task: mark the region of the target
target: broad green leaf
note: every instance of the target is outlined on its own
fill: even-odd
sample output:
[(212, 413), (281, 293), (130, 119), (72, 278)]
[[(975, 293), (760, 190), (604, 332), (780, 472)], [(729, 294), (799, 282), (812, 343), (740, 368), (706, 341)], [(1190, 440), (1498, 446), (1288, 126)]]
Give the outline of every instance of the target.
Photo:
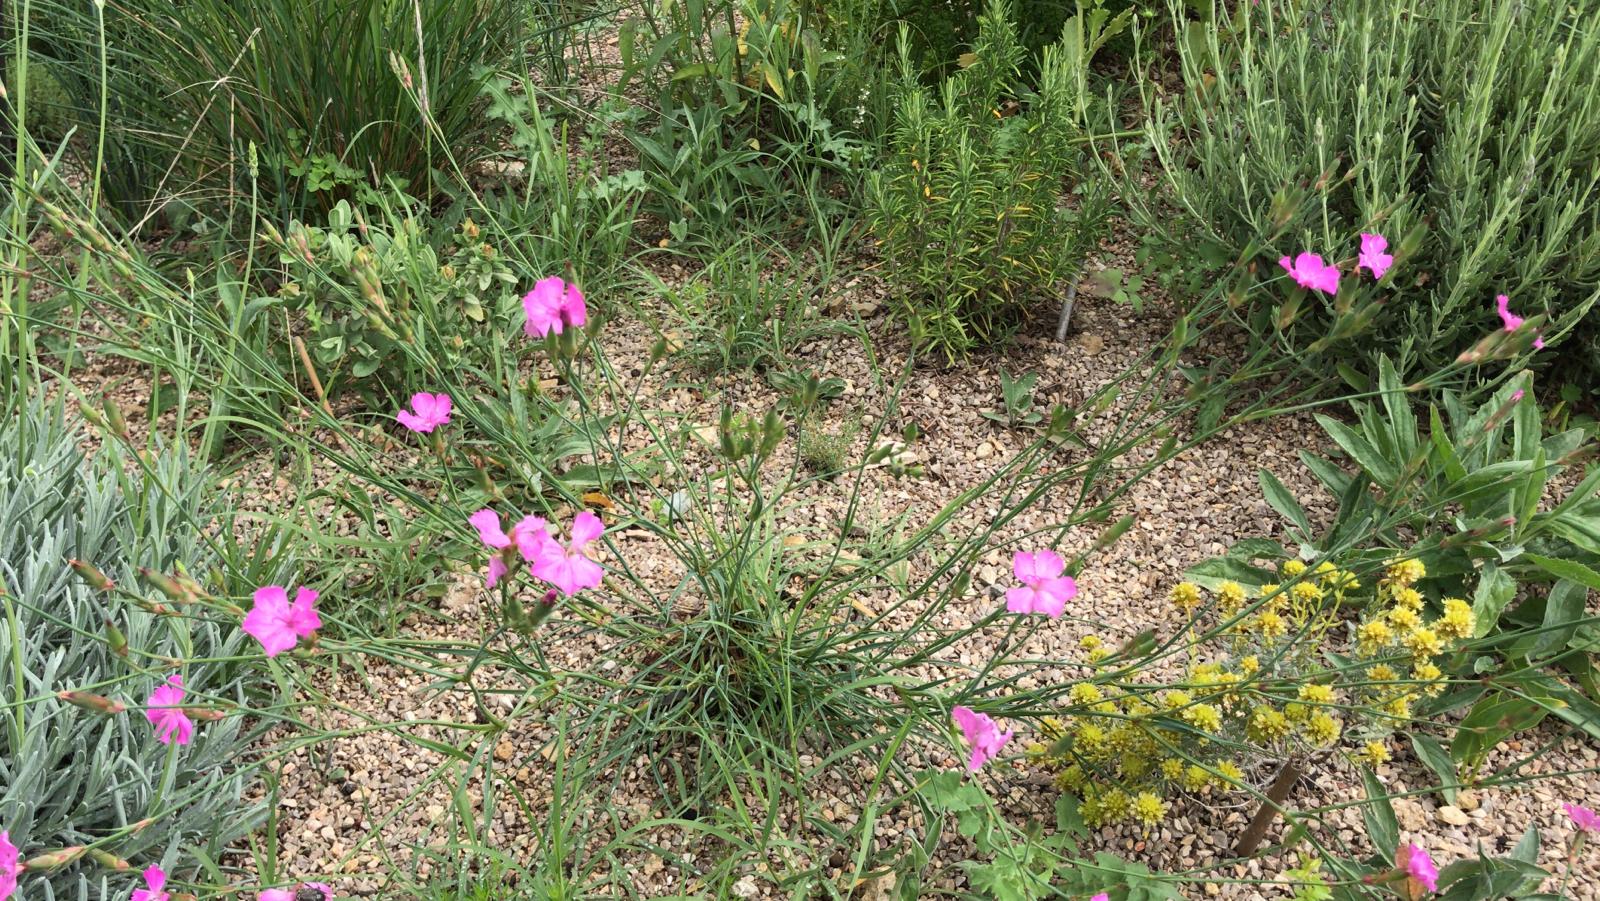
[(1271, 571), (1253, 566), (1241, 559), (1224, 556), (1210, 559), (1197, 564), (1185, 572), (1186, 578), (1214, 592), (1222, 582), (1235, 581), (1249, 590), (1277, 580)]
[(1589, 567), (1576, 561), (1532, 554), (1528, 554), (1527, 559), (1552, 576), (1580, 584), (1592, 590), (1600, 591), (1600, 573)]
[(1457, 786), (1459, 777), (1456, 766), (1449, 753), (1437, 738), (1423, 733), (1413, 733), (1411, 739), (1413, 749), (1419, 759), (1433, 771), (1440, 781), (1439, 789), (1441, 794), (1449, 804), (1455, 804), (1458, 796)]
[(1516, 587), (1514, 580), (1492, 562), (1484, 563), (1472, 602), (1475, 621), (1474, 637), (1482, 638), (1495, 629), (1503, 612), (1515, 595)]
[(1362, 808), (1362, 814), (1369, 836), (1377, 850), (1388, 860), (1394, 860), (1399, 840), (1399, 827), (1396, 815), (1385, 790), (1371, 770), (1363, 769), (1362, 776), (1367, 802)]
[(1258, 478), (1268, 504), (1300, 529), (1302, 541), (1310, 542), (1314, 536), (1308, 517), (1289, 489), (1269, 470), (1263, 468), (1258, 471)]
[(1467, 477), (1467, 471), (1461, 462), (1447, 431), (1442, 423), (1436, 406), (1430, 406), (1430, 431), (1435, 453), (1446, 476), (1452, 483)]
[(1586, 586), (1564, 579), (1552, 586), (1547, 599), (1542, 627), (1530, 657), (1541, 658), (1564, 651), (1584, 616), (1588, 592)]
[(1344, 423), (1322, 414), (1318, 414), (1314, 417), (1333, 441), (1381, 487), (1393, 487), (1398, 478), (1398, 468), (1394, 462), (1386, 459), (1363, 437)]

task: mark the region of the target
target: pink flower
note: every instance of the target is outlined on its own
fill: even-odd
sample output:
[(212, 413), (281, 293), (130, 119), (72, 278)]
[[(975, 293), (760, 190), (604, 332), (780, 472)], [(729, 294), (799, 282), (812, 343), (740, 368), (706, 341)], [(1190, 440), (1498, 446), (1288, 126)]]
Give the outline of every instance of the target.
[(585, 300), (577, 285), (568, 283), (558, 276), (551, 276), (538, 281), (530, 292), (524, 296), (523, 301), (526, 316), (525, 335), (542, 337), (550, 333), (561, 334), (566, 327), (583, 327), (587, 319)]
[(1339, 273), (1335, 266), (1325, 264), (1321, 256), (1313, 253), (1302, 252), (1292, 262), (1288, 256), (1280, 258), (1279, 264), (1301, 287), (1321, 291), (1330, 295), (1336, 294), (1338, 289)]
[(1580, 805), (1569, 803), (1563, 803), (1563, 809), (1572, 820), (1577, 828), (1582, 831), (1600, 834), (1600, 817), (1595, 811)]
[(1409, 843), (1405, 848), (1401, 849), (1397, 866), (1407, 877), (1415, 881), (1431, 892), (1437, 891), (1437, 882), (1438, 872), (1431, 858), (1426, 851), (1414, 843)]
[(163, 890), (168, 875), (157, 865), (152, 865), (142, 872), (148, 888), (146, 889), (135, 889), (132, 894), (131, 901), (169, 901), (171, 895)]
[(1007, 611), (1018, 613), (1042, 613), (1051, 618), (1059, 618), (1064, 612), (1066, 602), (1075, 596), (1077, 589), (1074, 578), (1062, 575), (1065, 565), (1064, 559), (1052, 551), (1043, 550), (1034, 552), (1017, 552), (1014, 557), (1014, 576), (1024, 584), (1006, 591)]
[(267, 889), (258, 893), (257, 897), (257, 901), (295, 901), (295, 893), (286, 889)]
[(589, 511), (583, 511), (575, 517), (570, 530), (570, 543), (565, 546), (555, 539), (547, 537), (532, 563), (531, 571), (534, 576), (555, 586), (565, 595), (571, 596), (581, 589), (598, 587), (601, 583), (604, 571), (602, 567), (589, 558), (585, 552), (586, 546), (599, 538), (605, 530), (600, 519)]
[(270, 584), (254, 591), (254, 606), (243, 620), (242, 629), (260, 641), (268, 658), (293, 649), (302, 637), (310, 637), (322, 624), (314, 607), (320, 593), (302, 586), (297, 590), (294, 602), (289, 603), (285, 588)]
[[(525, 517), (515, 525), (509, 535), (501, 529), (499, 514), (486, 507), (469, 516), (469, 524), (475, 528), (483, 544), (493, 550), (504, 551), (514, 545), (525, 561), (534, 562), (550, 539), (545, 522), (542, 518), (530, 515)], [(510, 569), (502, 553), (491, 557), (485, 587), (492, 589)]]
[[(1507, 295), (1502, 294), (1496, 296), (1497, 312), (1502, 321), (1505, 331), (1516, 332), (1524, 323), (1526, 319), (1509, 312), (1509, 299)], [(1536, 334), (1532, 346), (1536, 349), (1543, 349), (1545, 345), (1541, 337)]]
[(308, 882), (301, 886), (302, 891), (309, 890), (319, 891), (322, 894), (324, 901), (334, 901), (334, 893), (331, 887), (323, 883)]
[(10, 842), (8, 831), (0, 830), (0, 901), (5, 901), (13, 895), (17, 886), (20, 869), (18, 865), (19, 857), (19, 849)]
[(969, 772), (977, 772), (985, 762), (995, 756), (1014, 735), (1014, 731), (1000, 732), (994, 720), (984, 714), (978, 713), (964, 706), (955, 706), (952, 711), (952, 718), (960, 729), (964, 738), (973, 749), (967, 767)]
[(1365, 268), (1369, 270), (1375, 280), (1381, 279), (1393, 263), (1394, 257), (1386, 253), (1387, 239), (1380, 234), (1362, 233), (1358, 258), (1357, 269)]
[(1109, 895), (1105, 892), (1101, 892), (1091, 897), (1090, 901), (1109, 901)]
[(432, 432), (436, 427), (449, 424), (453, 402), (447, 394), (430, 394), (423, 391), (413, 395), (411, 399), (411, 410), (401, 409), (396, 417), (400, 424), (413, 432), (424, 433)]
[(191, 741), (194, 724), (181, 707), (185, 694), (181, 675), (175, 674), (168, 677), (167, 682), (154, 690), (147, 701), (146, 717), (156, 728), (156, 738), (160, 743), (186, 745)]

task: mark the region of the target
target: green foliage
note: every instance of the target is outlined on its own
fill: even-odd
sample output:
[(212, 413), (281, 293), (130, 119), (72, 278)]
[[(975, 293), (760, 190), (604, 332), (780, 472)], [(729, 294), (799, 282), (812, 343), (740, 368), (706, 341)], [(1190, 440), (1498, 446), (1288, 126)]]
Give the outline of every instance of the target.
[[(162, 0), (120, 0), (105, 7), (105, 38), (108, 49), (108, 196), (135, 219), (180, 197), (205, 211), (229, 192), (249, 196), (259, 153), (262, 192), (279, 199), (286, 214), (328, 207), (346, 195), (345, 180), (399, 181), (421, 196), (434, 196), (432, 170), (447, 168), (449, 157), (468, 165), (487, 132), (480, 90), (490, 70), (506, 60), (515, 47), (516, 4), (503, 0), (418, 4), (404, 0), (279, 0), (241, 4), (219, 0), (173, 3)], [(87, 4), (33, 3), (42, 26), (55, 32), (62, 59), (78, 69), (76, 104), (86, 131), (96, 132), (102, 85), (90, 68), (99, 53), (99, 30)]]
[(1027, 373), (1019, 378), (1013, 378), (1003, 367), (1000, 372), (1003, 411), (981, 411), (984, 417), (1014, 428), (1038, 428), (1045, 422), (1045, 414), (1034, 408), (1033, 390), (1038, 378), (1038, 373)]
[[(1071, 183), (1077, 167), (1077, 146), (1086, 100), (1085, 77), (1089, 61), (1108, 37), (1126, 25), (1126, 17), (1108, 22), (1102, 13), (1070, 21), (1059, 42), (1044, 50), (1038, 91), (1022, 87), (1018, 70), (1027, 55), (1011, 21), (1009, 2), (993, 0), (982, 20), (970, 66), (944, 80), (936, 94), (922, 84), (910, 55), (908, 33), (902, 28), (899, 84), (886, 157), (869, 182), (869, 222), (916, 342), (951, 359), (1002, 339), (1017, 323), (1028, 301), (1050, 296), (1078, 265), (1105, 215), (1094, 187)], [(1060, 196), (1064, 186), (1078, 191), (1077, 210), (1063, 209)]]
[[(1471, 599), (1479, 639), (1496, 633), (1482, 648), (1510, 659), (1551, 661), (1595, 646), (1596, 629), (1585, 617), (1582, 600), (1585, 591), (1600, 585), (1600, 473), (1588, 459), (1588, 438), (1580, 429), (1545, 435), (1531, 379), (1519, 376), (1475, 408), (1466, 405), (1450, 391), (1428, 408), (1426, 425), (1411, 410), (1409, 396), (1387, 358), (1379, 358), (1378, 402), (1353, 401), (1354, 423), (1320, 415), (1316, 418), (1355, 473), (1347, 472), (1332, 460), (1301, 451), (1302, 460), (1340, 504), (1328, 528), (1315, 532), (1299, 504), (1271, 474), (1262, 475), (1269, 503), (1289, 520), (1303, 559), (1345, 553), (1356, 535), (1374, 532), (1386, 547), (1424, 562), (1430, 583), (1446, 595)], [(1550, 503), (1545, 494), (1566, 470), (1580, 465), (1584, 476)], [(1519, 584), (1546, 586), (1549, 590), (1512, 608)]]
[[(403, 394), (410, 373), (398, 345), (413, 338), (417, 328), (435, 328), (438, 340), (461, 356), (468, 350), (464, 334), (510, 307), (515, 279), (500, 251), (482, 239), (479, 228), (468, 219), (439, 251), (414, 210), (397, 210), (375, 224), (342, 200), (329, 213), (326, 228), (294, 222), (276, 246), (285, 279), (278, 293), (289, 309), (304, 316), (309, 346), (327, 391), (369, 384)], [(292, 368), (296, 362), (285, 353), (284, 364)]]
[(798, 437), (798, 451), (801, 462), (807, 469), (823, 477), (828, 477), (844, 472), (848, 467), (852, 446), (861, 428), (859, 420), (851, 419), (830, 430), (823, 426), (819, 418), (802, 424)]
[[(250, 770), (242, 763), (251, 736), (236, 715), (198, 723), (192, 743), (181, 748), (159, 744), (140, 709), (149, 693), (170, 674), (168, 659), (192, 660), (181, 669), (190, 702), (198, 706), (246, 704), (246, 681), (234, 657), (246, 640), (235, 622), (155, 614), (137, 570), (190, 572), (213, 593), (236, 596), (272, 579), (285, 566), (272, 531), (261, 535), (254, 562), (239, 566), (245, 550), (235, 545), (221, 504), (208, 493), (209, 474), (181, 448), (153, 449), (142, 462), (112, 443), (87, 462), (79, 449), (80, 435), (57, 406), (34, 402), (0, 429), (0, 580), (3, 584), (0, 654), (6, 675), (0, 682), (0, 820), (26, 856), (68, 845), (89, 845), (139, 865), (162, 861), (169, 869), (187, 864), (195, 849), (215, 860), (233, 841), (261, 822), (262, 808), (244, 800)], [(24, 877), (24, 892), (33, 897), (35, 880), (47, 880), (54, 898), (114, 898), (120, 881), (86, 862), (44, 875)], [(106, 714), (66, 704), (56, 692), (85, 690), (127, 706), (127, 712)], [(64, 564), (80, 559), (116, 582), (116, 591), (96, 591)], [(111, 638), (110, 623), (125, 640)]]
[[(1146, 87), (1153, 115), (1147, 128), (1170, 194), (1159, 206), (1135, 202), (1144, 225), (1189, 248), (1215, 242), (1254, 261), (1258, 276), (1281, 279), (1278, 257), (1312, 251), (1344, 268), (1341, 293), (1286, 315), (1257, 300), (1243, 315), (1259, 339), (1303, 360), (1308, 371), (1330, 374), (1332, 362), (1389, 355), (1403, 374), (1436, 372), (1498, 325), (1493, 298), (1504, 293), (1525, 317), (1544, 317), (1544, 336), (1556, 353), (1537, 355), (1593, 369), (1600, 332), (1586, 315), (1600, 293), (1600, 32), (1586, 26), (1593, 8), (1560, 0), (1422, 3), (1339, 0), (1330, 4), (1236, 4), (1209, 24), (1176, 22), (1185, 92), (1170, 105)], [(1357, 286), (1371, 284), (1369, 274), (1353, 272), (1359, 232), (1384, 233), (1398, 261), (1357, 310)]]

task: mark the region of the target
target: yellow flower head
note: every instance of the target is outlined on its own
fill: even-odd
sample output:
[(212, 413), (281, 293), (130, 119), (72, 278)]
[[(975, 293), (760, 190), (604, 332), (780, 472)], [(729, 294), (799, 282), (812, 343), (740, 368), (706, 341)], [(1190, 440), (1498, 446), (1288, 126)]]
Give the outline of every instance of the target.
[(1402, 587), (1395, 590), (1391, 595), (1396, 606), (1415, 611), (1420, 612), (1424, 604), (1424, 600), (1422, 594), (1414, 588)]
[(1286, 634), (1289, 626), (1283, 616), (1271, 610), (1264, 610), (1253, 621), (1253, 628), (1266, 638), (1277, 638)]
[(1192, 612), (1200, 603), (1201, 599), (1199, 587), (1189, 582), (1180, 582), (1173, 589), (1171, 593), (1171, 599), (1174, 605), (1181, 611), (1185, 613)]
[(1391, 757), (1389, 750), (1384, 743), (1377, 741), (1367, 741), (1357, 756), (1360, 761), (1365, 763), (1372, 767), (1376, 767), (1389, 761)]
[(1324, 593), (1315, 583), (1308, 581), (1294, 583), (1290, 590), (1291, 595), (1297, 602), (1308, 603), (1321, 600)]
[(1320, 712), (1312, 715), (1304, 724), (1302, 733), (1308, 742), (1315, 746), (1324, 746), (1333, 744), (1339, 737), (1341, 730), (1341, 723), (1326, 712)]
[(1171, 689), (1164, 693), (1161, 700), (1162, 705), (1167, 711), (1185, 707), (1193, 702), (1192, 696), (1186, 691), (1179, 689)]
[(1338, 572), (1338, 568), (1330, 561), (1324, 560), (1317, 565), (1314, 570), (1314, 575), (1326, 582), (1330, 580)]
[(1384, 615), (1389, 624), (1402, 636), (1407, 635), (1421, 627), (1422, 621), (1418, 613), (1411, 609), (1404, 607), (1395, 607), (1386, 611)]
[(1384, 714), (1397, 720), (1409, 720), (1411, 716), (1411, 699), (1409, 695), (1401, 695), (1390, 700), (1383, 705), (1381, 709)]
[(1300, 687), (1297, 697), (1300, 701), (1317, 705), (1330, 705), (1336, 702), (1337, 694), (1331, 686), (1319, 684), (1305, 684)]
[(1199, 765), (1191, 764), (1183, 770), (1181, 785), (1185, 791), (1198, 792), (1212, 782), (1212, 774)]
[(1058, 790), (1076, 792), (1082, 789), (1085, 783), (1085, 774), (1081, 767), (1075, 764), (1062, 769), (1054, 778), (1053, 783)]
[(1374, 655), (1391, 643), (1394, 638), (1393, 630), (1383, 620), (1372, 620), (1362, 625), (1357, 631), (1358, 643), (1360, 652), (1369, 656)]
[(1089, 651), (1087, 657), (1088, 662), (1092, 664), (1096, 664), (1104, 660), (1112, 654), (1111, 650), (1104, 647), (1099, 647)]
[(1287, 577), (1294, 578), (1299, 576), (1306, 572), (1307, 568), (1306, 564), (1298, 560), (1289, 560), (1284, 563), (1281, 568), (1282, 573)]
[(1088, 651), (1094, 650), (1103, 646), (1103, 641), (1098, 636), (1092, 635), (1086, 635), (1080, 639), (1079, 644), (1080, 649)]
[(1416, 657), (1431, 657), (1443, 653), (1444, 647), (1443, 641), (1432, 628), (1423, 627), (1413, 631), (1402, 640), (1405, 645)]
[(1391, 562), (1387, 569), (1386, 580), (1391, 583), (1401, 586), (1411, 586), (1426, 576), (1426, 566), (1418, 559), (1405, 559)]
[(1184, 773), (1185, 766), (1182, 760), (1175, 758), (1166, 758), (1161, 763), (1160, 768), (1163, 778), (1169, 781), (1177, 781), (1181, 779)]
[(1257, 706), (1252, 712), (1246, 730), (1247, 734), (1252, 740), (1260, 742), (1274, 742), (1288, 736), (1292, 730), (1292, 725), (1284, 713), (1267, 706)]
[(1105, 730), (1098, 724), (1090, 722), (1079, 723), (1075, 732), (1075, 743), (1078, 749), (1085, 753), (1093, 753), (1105, 749), (1109, 740)]
[(1214, 767), (1219, 781), (1225, 785), (1241, 785), (1244, 781), (1244, 774), (1240, 768), (1230, 761), (1219, 761)]
[(1197, 704), (1184, 709), (1180, 716), (1188, 723), (1198, 729), (1208, 732), (1216, 732), (1220, 730), (1222, 725), (1221, 713), (1215, 706), (1207, 704)]
[(1238, 610), (1243, 604), (1246, 598), (1245, 589), (1238, 583), (1231, 581), (1226, 581), (1218, 584), (1217, 593), (1220, 606), (1223, 612), (1230, 615)]
[(1464, 600), (1457, 598), (1448, 598), (1443, 603), (1443, 615), (1434, 625), (1435, 630), (1444, 638), (1460, 640), (1471, 637), (1475, 629), (1475, 617), (1469, 604)]
[(1132, 808), (1132, 816), (1139, 821), (1147, 826), (1152, 826), (1159, 822), (1166, 816), (1168, 809), (1167, 803), (1159, 796), (1152, 792), (1145, 791), (1139, 793), (1133, 801)]
[(1246, 676), (1253, 676), (1260, 668), (1260, 659), (1255, 655), (1249, 655), (1239, 660), (1239, 668), (1241, 673)]
[(1398, 674), (1390, 664), (1377, 664), (1367, 669), (1366, 673), (1368, 680), (1376, 682), (1394, 682), (1399, 678)]
[(1435, 664), (1431, 662), (1423, 662), (1416, 665), (1413, 670), (1413, 677), (1420, 681), (1428, 683), (1423, 689), (1424, 693), (1431, 697), (1437, 697), (1442, 694), (1446, 686), (1444, 680), (1442, 670)]
[(1045, 737), (1053, 741), (1062, 738), (1066, 733), (1066, 727), (1057, 717), (1051, 716), (1045, 716), (1040, 721), (1040, 728)]
[(1068, 697), (1074, 703), (1080, 705), (1093, 704), (1103, 699), (1103, 694), (1100, 688), (1093, 683), (1081, 682), (1071, 686)]
[(1122, 755), (1118, 764), (1122, 773), (1126, 778), (1136, 780), (1140, 779), (1150, 771), (1153, 761), (1149, 756), (1131, 751)]

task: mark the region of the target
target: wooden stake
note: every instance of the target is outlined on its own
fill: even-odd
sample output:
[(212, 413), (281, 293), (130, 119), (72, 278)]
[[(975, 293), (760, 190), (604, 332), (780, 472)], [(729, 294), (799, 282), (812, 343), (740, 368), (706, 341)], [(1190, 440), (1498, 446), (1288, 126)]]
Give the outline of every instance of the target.
[(1304, 774), (1301, 762), (1295, 758), (1284, 762), (1268, 791), (1265, 799), (1236, 843), (1233, 850), (1237, 856), (1248, 856), (1254, 852), (1282, 808), (1294, 786)]

